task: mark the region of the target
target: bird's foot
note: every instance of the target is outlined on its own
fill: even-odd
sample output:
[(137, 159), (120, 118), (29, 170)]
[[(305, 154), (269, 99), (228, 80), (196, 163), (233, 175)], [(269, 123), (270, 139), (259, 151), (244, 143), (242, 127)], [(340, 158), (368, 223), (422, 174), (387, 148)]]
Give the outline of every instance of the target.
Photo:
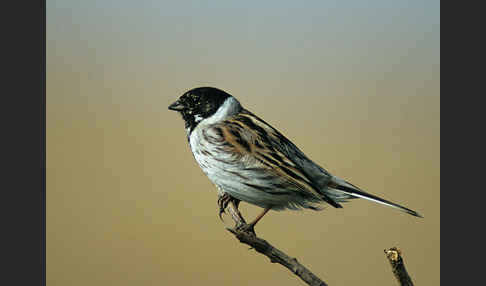
[(235, 203), (236, 207), (238, 205), (239, 201), (228, 194), (224, 192), (222, 196), (221, 194), (218, 198), (219, 212), (219, 217), (223, 222), (222, 215), (224, 213), (226, 213), (226, 211), (225, 211), (228, 206), (228, 204), (232, 202)]
[(243, 232), (250, 233), (256, 236), (256, 234), (254, 230), (254, 224), (240, 224), (235, 227), (235, 230)]
[(224, 213), (228, 205), (230, 200), (230, 196), (228, 194), (224, 193), (223, 195), (218, 196), (218, 201), (217, 201), (219, 208), (219, 215), (218, 213), (220, 220), (222, 220), (223, 222), (222, 215)]

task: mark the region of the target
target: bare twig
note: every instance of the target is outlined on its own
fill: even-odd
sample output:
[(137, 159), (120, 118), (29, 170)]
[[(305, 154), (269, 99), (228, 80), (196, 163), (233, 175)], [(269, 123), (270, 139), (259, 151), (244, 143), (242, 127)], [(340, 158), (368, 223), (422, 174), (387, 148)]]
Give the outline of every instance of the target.
[(401, 252), (398, 248), (394, 247), (391, 248), (387, 250), (385, 249), (384, 251), (392, 267), (392, 270), (394, 275), (400, 284), (402, 286), (413, 286), (413, 283), (405, 268), (405, 266), (403, 260), (401, 256)]
[(289, 269), (289, 270), (300, 278), (309, 285), (316, 286), (316, 285), (323, 286), (328, 285), (304, 266), (298, 262), (296, 258), (292, 258), (266, 241), (256, 236), (253, 232), (246, 231), (240, 227), (246, 225), (246, 222), (239, 217), (231, 205), (227, 208), (236, 224), (235, 229), (228, 228), (226, 229), (235, 235), (240, 242), (249, 245), (258, 252), (268, 257), (272, 263), (278, 263)]

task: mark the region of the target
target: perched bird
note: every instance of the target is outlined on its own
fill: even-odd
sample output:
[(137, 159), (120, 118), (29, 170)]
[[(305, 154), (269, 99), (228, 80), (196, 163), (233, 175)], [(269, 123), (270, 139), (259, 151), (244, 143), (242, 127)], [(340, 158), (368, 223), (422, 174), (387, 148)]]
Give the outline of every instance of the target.
[(256, 224), (269, 210), (304, 209), (320, 210), (324, 202), (336, 208), (342, 208), (342, 203), (355, 198), (362, 198), (395, 208), (418, 217), (422, 217), (415, 211), (365, 192), (356, 186), (330, 173), (312, 161), (297, 147), (277, 130), (260, 118), (244, 108), (236, 98), (219, 89), (211, 87), (199, 87), (186, 92), (168, 108), (180, 113), (184, 121), (189, 144), (196, 161), (204, 172), (219, 190), (219, 212), (220, 218), (229, 203), (233, 205), (239, 216), (242, 217), (238, 209), (240, 200), (264, 208), (263, 212), (248, 225), (251, 231)]

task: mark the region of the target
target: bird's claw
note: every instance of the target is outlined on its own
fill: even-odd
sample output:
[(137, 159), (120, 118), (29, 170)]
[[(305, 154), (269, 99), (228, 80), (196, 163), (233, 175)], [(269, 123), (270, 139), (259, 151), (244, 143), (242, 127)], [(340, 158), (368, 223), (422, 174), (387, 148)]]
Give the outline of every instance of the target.
[(219, 214), (218, 215), (221, 221), (224, 221), (222, 217), (222, 214), (225, 213), (225, 209), (221, 207), (220, 206)]
[(228, 205), (232, 198), (232, 197), (227, 194), (228, 193), (224, 193), (224, 194), (218, 197), (218, 202), (217, 202), (219, 206), (219, 217), (221, 221), (223, 221), (222, 216), (223, 213), (225, 213), (225, 211)]

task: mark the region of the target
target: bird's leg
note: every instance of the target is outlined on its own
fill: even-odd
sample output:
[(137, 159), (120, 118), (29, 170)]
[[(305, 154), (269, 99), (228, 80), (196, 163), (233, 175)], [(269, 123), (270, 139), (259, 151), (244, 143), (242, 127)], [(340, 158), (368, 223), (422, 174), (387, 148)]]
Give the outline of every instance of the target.
[(229, 203), (231, 203), (235, 211), (239, 218), (242, 223), (246, 223), (240, 212), (238, 208), (240, 201), (226, 193), (223, 193), (223, 195), (219, 196), (218, 200), (218, 204), (220, 208), (219, 212), (219, 216), (221, 220), (223, 220), (221, 215), (224, 213)]
[(246, 222), (242, 215), (241, 214), (238, 208), (240, 201), (240, 200), (232, 198), (231, 203), (239, 219), (239, 223), (246, 224)]
[(240, 230), (248, 232), (255, 233), (254, 228), (254, 227), (263, 217), (271, 208), (265, 208), (262, 213), (257, 216), (250, 224), (246, 224), (239, 227), (237, 228)]
[(265, 208), (262, 213), (255, 218), (250, 224), (251, 225), (255, 226), (258, 222), (258, 221), (262, 219), (265, 214), (271, 209), (269, 208)]

